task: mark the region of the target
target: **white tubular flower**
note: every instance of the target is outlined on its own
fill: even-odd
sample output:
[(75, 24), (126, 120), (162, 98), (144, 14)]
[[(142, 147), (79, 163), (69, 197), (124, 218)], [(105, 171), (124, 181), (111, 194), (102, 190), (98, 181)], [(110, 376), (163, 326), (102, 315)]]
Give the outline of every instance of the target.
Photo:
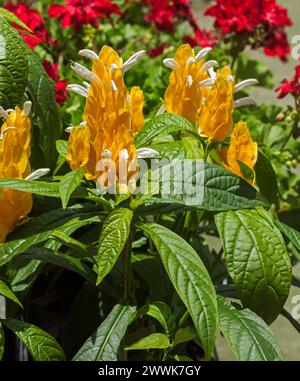
[(163, 64), (168, 68), (172, 69), (176, 69), (177, 65), (176, 61), (174, 59), (170, 58), (167, 58), (163, 60)]
[(122, 69), (124, 75), (127, 71), (128, 71), (134, 66), (135, 66), (140, 59), (145, 55), (146, 51), (147, 50), (142, 50), (132, 55), (128, 60), (124, 62)]
[(112, 80), (111, 79), (111, 84), (112, 90), (116, 93), (118, 90), (116, 83)]
[(234, 92), (237, 92), (242, 90), (246, 88), (252, 86), (260, 84), (258, 83), (260, 82), (256, 79), (247, 79), (235, 85), (234, 90)]
[(166, 111), (166, 107), (163, 103), (163, 106), (162, 104), (157, 112), (156, 115), (157, 116), (164, 114)]
[(89, 83), (85, 81), (84, 80), (83, 85), (88, 91), (89, 92), (90, 91), (90, 87), (91, 87)]
[(81, 128), (82, 127), (86, 127), (87, 126), (87, 122), (85, 121), (84, 121), (80, 123)]
[(24, 103), (23, 110), (23, 115), (25, 116), (29, 116), (29, 115), (31, 111), (32, 106), (32, 102), (31, 101), (27, 101)]
[(199, 51), (199, 52), (196, 56), (196, 61), (198, 62), (209, 54), (212, 49), (211, 47), (206, 47), (208, 48), (205, 48)]
[(4, 129), (0, 135), (0, 141), (1, 141), (3, 140), (6, 133), (11, 130), (16, 130), (16, 127), (8, 127)]
[(86, 88), (80, 85), (75, 84), (71, 84), (67, 86), (67, 90), (71, 92), (73, 92), (86, 98), (87, 97), (89, 92), (88, 91)]
[(88, 81), (91, 81), (97, 79), (99, 80), (98, 76), (94, 74), (94, 73), (83, 66), (77, 63), (73, 63), (71, 66), (72, 70), (79, 75), (84, 79)]
[(195, 58), (193, 57), (189, 57), (187, 61), (187, 64), (192, 64), (197, 62)]
[(42, 168), (33, 172), (28, 176), (25, 179), (25, 180), (30, 181), (36, 180), (48, 174), (51, 170), (48, 168)]
[(83, 57), (85, 57), (93, 61), (96, 60), (98, 60), (99, 57), (98, 56), (95, 52), (89, 49), (82, 49), (84, 50), (80, 50), (78, 54)]
[(212, 67), (208, 69), (208, 73), (211, 78), (215, 79), (217, 78), (217, 74), (213, 67)]
[(191, 88), (193, 84), (193, 77), (190, 75), (188, 75), (187, 80), (188, 87)]
[(199, 83), (200, 88), (204, 88), (213, 86), (214, 82), (215, 84), (216, 78), (209, 78), (205, 80), (204, 80)]
[(4, 109), (1, 105), (0, 107), (0, 117), (5, 118), (3, 119), (7, 119), (9, 116), (8, 112), (4, 110)]
[(7, 109), (6, 112), (7, 114), (11, 114), (9, 113), (16, 111), (13, 109)]
[(234, 103), (234, 107), (237, 108), (245, 106), (255, 105), (256, 103), (253, 98), (249, 97), (245, 97), (235, 101)]
[(67, 133), (72, 133), (72, 132), (74, 128), (74, 126), (70, 126), (66, 128), (65, 131)]
[(154, 149), (148, 148), (141, 148), (137, 150), (137, 158), (139, 159), (156, 158), (160, 157), (160, 154), (156, 151)]
[(218, 62), (214, 60), (210, 60), (208, 61), (201, 67), (201, 71), (203, 72), (207, 71), (217, 65), (218, 65)]

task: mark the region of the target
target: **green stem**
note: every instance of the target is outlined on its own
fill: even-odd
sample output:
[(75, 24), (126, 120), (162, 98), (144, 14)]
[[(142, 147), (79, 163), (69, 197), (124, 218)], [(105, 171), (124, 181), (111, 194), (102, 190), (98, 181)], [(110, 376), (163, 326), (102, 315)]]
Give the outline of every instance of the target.
[(182, 317), (179, 322), (179, 328), (181, 328), (185, 323), (189, 316), (189, 311), (186, 311)]

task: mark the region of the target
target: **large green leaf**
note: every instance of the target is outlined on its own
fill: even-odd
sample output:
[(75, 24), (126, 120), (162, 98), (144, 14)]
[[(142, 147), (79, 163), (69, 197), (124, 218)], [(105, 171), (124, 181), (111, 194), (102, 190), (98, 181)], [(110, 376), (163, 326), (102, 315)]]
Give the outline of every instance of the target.
[(155, 224), (146, 224), (141, 227), (150, 237), (153, 241), (160, 255), (165, 268), (178, 294), (187, 308), (193, 320), (194, 324), (202, 343), (207, 358), (211, 358), (213, 351), (216, 335), (218, 323), (217, 303), (215, 289), (208, 273), (200, 258), (193, 248), (183, 239), (173, 232), (162, 226)]
[(27, 47), (24, 41), (5, 19), (0, 14), (0, 104), (4, 109), (13, 108), (17, 105), (21, 104), (24, 98), (24, 94), (28, 81), (28, 65), (26, 55)]
[(148, 204), (163, 203), (179, 204), (179, 205), (211, 211), (220, 211), (252, 208), (260, 206), (266, 206), (267, 202), (262, 196), (257, 193), (255, 189), (242, 179), (223, 168), (219, 166), (199, 160), (195, 161), (190, 160), (180, 161), (177, 160), (158, 169), (153, 172), (151, 180), (151, 192), (156, 195), (152, 199), (148, 200)]
[(146, 146), (156, 137), (160, 135), (164, 135), (179, 131), (185, 131), (194, 132), (195, 130), (194, 126), (186, 119), (178, 115), (166, 113), (155, 117), (146, 123), (142, 130), (138, 133), (135, 139), (136, 144), (138, 148)]
[(255, 164), (256, 182), (262, 195), (271, 203), (276, 203), (278, 196), (278, 187), (276, 174), (274, 169), (271, 163), (267, 157), (263, 152), (259, 151), (258, 155), (258, 159), (256, 165)]
[(132, 350), (139, 350), (158, 349), (165, 349), (170, 347), (171, 345), (167, 336), (161, 333), (153, 333), (148, 336), (141, 339), (137, 342), (125, 348), (127, 351)]
[(19, 300), (6, 284), (2, 281), (0, 279), (0, 295), (2, 295), (7, 298), (11, 300), (17, 304), (22, 308), (24, 308)]
[(80, 185), (84, 175), (83, 167), (79, 167), (79, 168), (66, 174), (61, 180), (59, 184), (59, 191), (62, 202), (62, 205), (64, 209), (67, 207), (69, 201), (72, 194)]
[(98, 257), (98, 277), (97, 284), (100, 284), (102, 280), (106, 277), (111, 270), (115, 264), (123, 249), (128, 239), (130, 232), (130, 228), (133, 215), (132, 211), (124, 208), (120, 208), (113, 211), (108, 217), (103, 226), (101, 233), (99, 242)]
[(237, 359), (243, 361), (271, 361), (282, 360), (282, 356), (276, 339), (267, 324), (258, 316), (253, 312), (247, 309), (241, 310), (236, 309), (228, 300), (222, 297), (218, 297), (218, 303), (220, 319), (220, 328), (226, 340), (230, 346)]
[(61, 137), (62, 131), (62, 125), (60, 115), (55, 97), (56, 91), (55, 84), (48, 76), (42, 65), (38, 56), (33, 53), (27, 55), (29, 69), (28, 86), (31, 97), (33, 101), (33, 107), (34, 125), (32, 137), (32, 163), (34, 168), (38, 168), (45, 167), (54, 168), (58, 156), (56, 148), (56, 141)]
[(33, 360), (38, 361), (64, 361), (65, 357), (64, 353), (61, 347), (55, 339), (47, 333), (34, 325), (13, 319), (4, 319), (0, 321), (9, 329), (17, 335), (19, 339), (23, 342), (32, 356)]
[(165, 332), (169, 339), (171, 339), (175, 330), (175, 321), (174, 317), (170, 308), (166, 303), (158, 301), (159, 302), (153, 302), (141, 308), (142, 309), (138, 312), (138, 316), (147, 315), (153, 318), (159, 322), (164, 329)]
[(73, 361), (114, 361), (118, 360), (118, 353), (121, 342), (136, 310), (136, 307), (127, 305), (118, 304), (113, 309), (109, 315), (96, 331), (85, 343), (73, 359)]
[(244, 306), (248, 307), (262, 317), (268, 322), (275, 320), (280, 313), (289, 293), (292, 275), (291, 270), (291, 264), (284, 241), (280, 232), (276, 227), (267, 213), (262, 209), (257, 210), (250, 210), (230, 211), (218, 214), (215, 218), (217, 226), (219, 232), (223, 243), (227, 268), (239, 292), (241, 300)]

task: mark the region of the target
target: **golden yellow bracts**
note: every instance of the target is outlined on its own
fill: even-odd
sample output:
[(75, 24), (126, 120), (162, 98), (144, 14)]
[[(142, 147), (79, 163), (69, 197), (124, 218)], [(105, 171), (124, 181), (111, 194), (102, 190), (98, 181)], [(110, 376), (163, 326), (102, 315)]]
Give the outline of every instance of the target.
[(104, 161), (116, 163), (115, 183), (119, 182), (121, 177), (119, 170), (121, 162), (126, 163), (128, 179), (133, 175), (137, 157), (137, 151), (134, 144), (134, 137), (144, 124), (144, 117), (143, 113), (144, 99), (143, 93), (139, 87), (135, 87), (129, 92), (124, 82), (124, 73), (132, 67), (143, 55), (144, 51), (138, 52), (124, 63), (117, 53), (110, 47), (104, 46), (98, 55), (91, 50), (82, 50), (79, 54), (91, 59), (93, 63), (91, 71), (78, 64), (73, 64), (73, 70), (91, 83), (84, 82), (83, 86), (77, 85), (69, 85), (68, 89), (86, 97), (86, 104), (82, 124), (69, 130), (70, 134), (67, 159), (72, 169), (83, 167), (87, 179), (100, 182), (103, 187), (107, 186), (108, 167)]
[(257, 161), (258, 153), (258, 145), (253, 141), (251, 136), (248, 130), (246, 123), (242, 122), (238, 122), (234, 127), (233, 132), (231, 136), (229, 148), (223, 149), (220, 155), (222, 159), (224, 167), (234, 173), (240, 177), (244, 178), (249, 184), (253, 185), (255, 180), (255, 175), (254, 168)]
[(235, 85), (235, 80), (229, 67), (225, 67), (215, 73), (214, 68), (218, 62), (213, 60), (205, 61), (205, 58), (211, 50), (211, 48), (206, 48), (202, 50), (196, 55), (190, 45), (186, 44), (179, 47), (173, 60), (169, 58), (164, 61), (165, 66), (171, 68), (170, 83), (165, 95), (165, 105), (166, 111), (178, 114), (186, 118), (192, 123), (196, 123), (200, 135), (207, 138), (209, 142), (212, 141), (224, 142), (232, 130), (233, 123), (232, 119), (232, 115), (234, 108), (254, 104), (253, 98), (247, 97), (234, 101), (234, 93), (259, 82), (255, 79), (249, 79)]
[[(224, 167), (253, 184), (255, 179), (254, 169), (257, 159), (257, 144), (253, 142), (246, 124), (241, 122), (237, 124), (232, 133), (233, 123), (233, 114), (234, 108), (254, 104), (254, 100), (249, 97), (234, 100), (235, 93), (259, 82), (255, 79), (248, 79), (237, 84), (230, 68), (226, 66), (215, 73), (214, 66), (218, 65), (215, 60), (204, 61), (211, 48), (202, 49), (196, 56), (191, 46), (187, 44), (179, 47), (175, 55), (174, 59), (170, 58), (164, 60), (165, 66), (172, 69), (169, 86), (165, 94), (165, 100), (164, 107), (167, 112), (175, 113), (186, 118), (191, 122), (196, 124), (199, 134), (205, 138), (208, 146), (213, 142), (224, 142), (231, 133), (230, 147), (219, 151), (222, 158)], [(246, 174), (247, 168), (252, 174)], [(242, 168), (244, 163), (244, 171)]]
[[(30, 149), (31, 133), (31, 124), (29, 116), (31, 106), (31, 102), (25, 102), (23, 112), (17, 107), (13, 110), (5, 110), (0, 107), (0, 116), (4, 119), (4, 123), (1, 128), (0, 141), (0, 178), (13, 178), (26, 179), (30, 174), (30, 164), (29, 160), (31, 151)], [(29, 214), (32, 208), (32, 198), (31, 194), (9, 189), (0, 189), (0, 243), (4, 242), (8, 233), (21, 221)]]

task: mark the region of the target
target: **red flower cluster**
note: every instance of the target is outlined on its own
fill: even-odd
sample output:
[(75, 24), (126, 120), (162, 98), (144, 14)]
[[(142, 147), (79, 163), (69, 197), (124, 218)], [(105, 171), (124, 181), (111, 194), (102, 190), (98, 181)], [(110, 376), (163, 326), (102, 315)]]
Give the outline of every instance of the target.
[(208, 47), (215, 47), (218, 41), (218, 37), (211, 31), (207, 29), (201, 29), (199, 28), (195, 30), (195, 35), (193, 36), (188, 36), (186, 37), (186, 41), (193, 47), (199, 46), (203, 48)]
[(44, 67), (49, 77), (55, 82), (56, 86), (56, 100), (58, 104), (58, 105), (62, 106), (66, 100), (67, 98), (67, 81), (63, 80), (60, 80), (60, 78), (58, 70), (58, 64), (52, 64), (49, 61), (45, 60), (43, 64)]
[(289, 82), (286, 78), (281, 82), (282, 84), (275, 90), (279, 93), (278, 98), (283, 98), (287, 95), (290, 94), (296, 97), (300, 97), (300, 65), (297, 65), (295, 69), (295, 73), (291, 80)]
[(96, 28), (99, 24), (99, 19), (103, 19), (105, 17), (110, 18), (112, 14), (122, 14), (117, 4), (113, 3), (109, 0), (66, 0), (66, 5), (59, 5), (55, 4), (50, 7), (48, 11), (50, 17), (56, 18), (60, 18), (61, 20), (62, 27), (66, 28), (72, 26), (78, 31), (83, 25), (89, 24)]
[(276, 3), (276, 0), (217, 0), (216, 4), (206, 10), (205, 15), (215, 18), (214, 26), (221, 29), (221, 33), (225, 35), (232, 33), (242, 32), (246, 33), (250, 36), (256, 37), (253, 46), (260, 46), (264, 47), (265, 53), (272, 56), (278, 56), (285, 61), (286, 57), (290, 50), (284, 28), (293, 24), (288, 15), (287, 10)]
[[(24, 2), (20, 2), (16, 5), (12, 4), (14, 3), (9, 3), (4, 6), (4, 8), (15, 14), (19, 19), (31, 29), (33, 33), (32, 35), (26, 34), (20, 34), (25, 41), (29, 47), (33, 49), (35, 46), (40, 44), (44, 42), (54, 43), (49, 37), (47, 30), (46, 31), (44, 20), (41, 14), (36, 11), (32, 9), (26, 4)], [(16, 29), (23, 31), (20, 27), (15, 25)]]
[(196, 21), (193, 15), (191, 8), (190, 0), (148, 0), (144, 1), (150, 6), (150, 15), (146, 16), (145, 20), (150, 22), (154, 22), (157, 28), (160, 30), (169, 32), (174, 30), (176, 26), (176, 21), (183, 18), (187, 19), (191, 24), (192, 26), (197, 25)]

